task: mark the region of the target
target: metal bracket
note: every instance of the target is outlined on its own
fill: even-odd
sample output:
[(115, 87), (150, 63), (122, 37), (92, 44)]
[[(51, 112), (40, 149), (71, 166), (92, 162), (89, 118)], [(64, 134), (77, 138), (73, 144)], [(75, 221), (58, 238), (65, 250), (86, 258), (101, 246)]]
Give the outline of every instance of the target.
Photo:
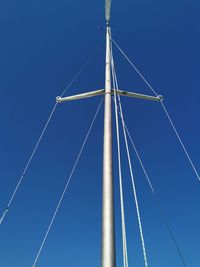
[[(105, 95), (105, 89), (101, 89), (99, 90), (93, 91), (80, 94), (70, 96), (66, 97), (62, 97), (58, 96), (56, 97), (56, 101), (57, 103), (61, 103), (63, 102), (77, 100), (92, 97), (94, 96)], [(123, 96), (135, 98), (147, 100), (160, 102), (163, 100), (163, 96), (160, 95), (156, 96), (151, 96), (137, 93), (124, 91), (122, 90), (116, 90), (116, 94)], [(114, 92), (114, 89), (112, 89), (111, 93), (113, 96)]]
[(58, 103), (62, 103), (62, 102), (75, 100), (87, 98), (95, 96), (102, 95), (105, 93), (105, 89), (100, 89), (102, 90), (98, 90), (84, 93), (71, 96), (65, 97), (61, 98), (63, 97), (57, 96), (56, 98), (56, 102)]

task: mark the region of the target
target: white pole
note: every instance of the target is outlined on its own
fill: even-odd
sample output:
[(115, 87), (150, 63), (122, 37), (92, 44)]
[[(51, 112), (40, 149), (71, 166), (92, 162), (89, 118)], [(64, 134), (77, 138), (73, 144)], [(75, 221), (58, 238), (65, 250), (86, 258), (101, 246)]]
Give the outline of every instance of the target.
[(101, 267), (116, 267), (115, 250), (115, 240), (114, 217), (114, 196), (113, 181), (112, 158), (112, 134), (111, 99), (111, 85), (110, 62), (110, 28), (107, 24), (106, 31), (106, 54), (105, 77), (105, 95), (104, 118), (104, 134), (103, 157), (103, 185), (102, 208), (102, 260)]

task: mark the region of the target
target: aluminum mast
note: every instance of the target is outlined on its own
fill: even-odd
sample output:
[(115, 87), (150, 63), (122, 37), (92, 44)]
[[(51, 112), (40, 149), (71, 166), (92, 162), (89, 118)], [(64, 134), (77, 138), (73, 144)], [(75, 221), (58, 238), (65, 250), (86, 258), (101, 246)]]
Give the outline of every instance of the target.
[(111, 65), (110, 63), (111, 59), (110, 54), (110, 28), (107, 22), (106, 33), (106, 52), (105, 75), (105, 95), (104, 118), (104, 134), (103, 157), (103, 181), (102, 204), (102, 258), (101, 267), (116, 267), (115, 250), (115, 241), (114, 218), (114, 196), (113, 181), (112, 146), (112, 124), (111, 101), (112, 94), (111, 87), (111, 73), (110, 69)]

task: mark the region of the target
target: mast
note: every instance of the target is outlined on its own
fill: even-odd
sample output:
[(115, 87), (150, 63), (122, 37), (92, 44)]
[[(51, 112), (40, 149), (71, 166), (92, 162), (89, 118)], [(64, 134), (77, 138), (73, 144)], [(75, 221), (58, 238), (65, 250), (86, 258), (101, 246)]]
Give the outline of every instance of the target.
[[(76, 95), (64, 97), (57, 96), (56, 100), (58, 103), (91, 97), (102, 95), (104, 95), (105, 102), (104, 103), (104, 131), (103, 154), (103, 162), (102, 203), (102, 228), (101, 267), (116, 267), (115, 242), (115, 234), (114, 211), (114, 190), (113, 173), (112, 150), (112, 115), (111, 104), (113, 91), (111, 87), (111, 52), (110, 54), (111, 46), (111, 31), (109, 21), (110, 23), (110, 16), (111, 0), (105, 0), (105, 7), (106, 29), (106, 47), (105, 70), (105, 89), (87, 92)], [(147, 100), (158, 101), (162, 101), (162, 96), (151, 96), (130, 92), (120, 90), (116, 90), (116, 94), (124, 96), (138, 98)]]
[(112, 124), (111, 101), (111, 93), (112, 95), (111, 86), (111, 77), (110, 66), (111, 68), (110, 59), (110, 28), (107, 22), (106, 31), (106, 51), (105, 74), (105, 95), (104, 118), (104, 133), (103, 156), (103, 181), (102, 204), (102, 258), (101, 267), (116, 267), (115, 252), (115, 241), (114, 218), (114, 198), (113, 177), (112, 154)]

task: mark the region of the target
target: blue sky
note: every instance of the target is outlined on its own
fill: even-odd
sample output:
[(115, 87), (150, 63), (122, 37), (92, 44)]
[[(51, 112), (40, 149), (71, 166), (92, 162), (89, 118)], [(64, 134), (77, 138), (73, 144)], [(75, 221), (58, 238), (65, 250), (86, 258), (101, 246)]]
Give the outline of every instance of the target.
[[(36, 0), (31, 2), (9, 0), (0, 3), (0, 59), (0, 90), (1, 94), (0, 117), (1, 128), (0, 149), (0, 210), (4, 209), (41, 131), (57, 96), (61, 93), (84, 63), (90, 54), (104, 37), (104, 32), (96, 28), (104, 24), (104, 1), (58, 1)], [(160, 95), (164, 96), (166, 105), (195, 164), (200, 172), (199, 158), (200, 144), (199, 106), (200, 32), (199, 14), (200, 4), (193, 0), (161, 1), (155, 0), (149, 1), (141, 0), (121, 2), (112, 0), (111, 23), (113, 37), (134, 62)], [(0, 227), (0, 267), (24, 267), (31, 266), (55, 207), (74, 162), (100, 99), (95, 98), (59, 105), (51, 123), (4, 222)], [(199, 256), (200, 244), (200, 215), (199, 211), (200, 195), (200, 183), (195, 176), (159, 104), (130, 99), (122, 99), (127, 124), (141, 154), (146, 168), (181, 248), (188, 267), (198, 267), (200, 260)], [(101, 222), (102, 137), (103, 129), (103, 108), (98, 117), (46, 244), (37, 265), (42, 266), (100, 266)], [(131, 150), (149, 262), (149, 266), (175, 267), (182, 266), (155, 203), (133, 151)], [(123, 170), (129, 258), (130, 266), (144, 266), (127, 163), (124, 153), (123, 162)], [(103, 88), (104, 84), (104, 64), (105, 50), (103, 45), (89, 65), (69, 91), (69, 94)], [(114, 54), (120, 89), (144, 93), (151, 93), (147, 87), (121, 56), (115, 48)], [(114, 155), (114, 163), (117, 259), (118, 266), (122, 265), (122, 257), (117, 164), (116, 153)], [(116, 152), (116, 141), (114, 137), (113, 145)]]

